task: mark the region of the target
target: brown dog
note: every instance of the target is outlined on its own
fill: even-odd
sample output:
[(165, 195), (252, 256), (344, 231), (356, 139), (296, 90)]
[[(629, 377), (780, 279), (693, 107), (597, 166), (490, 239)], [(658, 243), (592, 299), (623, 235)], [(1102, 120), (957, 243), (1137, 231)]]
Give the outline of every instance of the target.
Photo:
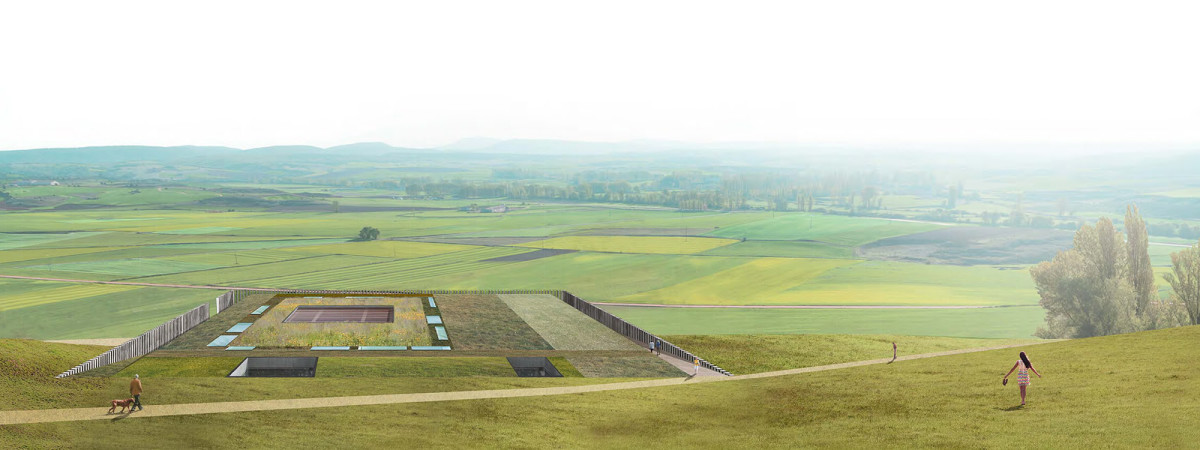
[(131, 409), (131, 405), (135, 402), (133, 398), (129, 398), (122, 400), (118, 399), (112, 400), (110, 409), (108, 411), (109, 414), (113, 414), (119, 405), (121, 408), (121, 413), (125, 413), (127, 408)]

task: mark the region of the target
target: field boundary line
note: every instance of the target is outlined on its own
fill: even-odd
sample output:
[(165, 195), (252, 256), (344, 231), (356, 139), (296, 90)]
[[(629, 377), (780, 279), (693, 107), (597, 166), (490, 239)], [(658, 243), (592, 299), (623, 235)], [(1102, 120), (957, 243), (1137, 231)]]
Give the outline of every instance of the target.
[(662, 308), (723, 308), (746, 309), (975, 309), (1032, 306), (1038, 305), (703, 305), (681, 304), (654, 304), (607, 302), (590, 302), (593, 304), (607, 306)]
[(58, 282), (71, 283), (105, 284), (152, 287), (186, 288), (201, 289), (228, 290), (238, 289), (242, 290), (269, 291), (278, 289), (262, 288), (240, 287), (210, 286), (204, 285), (189, 285), (169, 284), (115, 281), (72, 279), (9, 275), (0, 275), (0, 278)]
[[(974, 309), (1036, 306), (1038, 305), (931, 305), (927, 306), (909, 305), (710, 305), (656, 304), (607, 302), (589, 302), (595, 305), (606, 306), (640, 307), (655, 308), (722, 308), (745, 309)], [(72, 279), (10, 275), (0, 274), (0, 278), (73, 283), (105, 284), (152, 287), (228, 290), (273, 291), (282, 289), (280, 288), (246, 287), (199, 285), (192, 285), (115, 281)], [(372, 263), (366, 265), (380, 264), (382, 263)]]
[[(0, 411), (0, 425), (96, 420), (109, 420), (152, 417), (332, 407), (417, 403), (464, 400), (530, 397), (635, 389), (775, 377), (872, 365), (885, 364), (892, 360), (884, 358), (726, 377), (675, 378), (561, 387), (395, 394), (262, 400), (224, 402), (153, 405), (150, 409), (131, 414), (106, 414), (106, 407), (50, 409), (14, 411)], [(1058, 341), (1039, 342), (937, 352), (897, 357), (897, 362), (936, 357), (1037, 345)]]

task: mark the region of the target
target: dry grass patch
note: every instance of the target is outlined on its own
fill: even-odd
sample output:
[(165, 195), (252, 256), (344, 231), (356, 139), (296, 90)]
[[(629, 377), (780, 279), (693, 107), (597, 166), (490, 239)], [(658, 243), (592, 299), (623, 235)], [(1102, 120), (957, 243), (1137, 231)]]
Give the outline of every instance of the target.
[(550, 295), (534, 295), (504, 294), (498, 296), (532, 328), (557, 350), (640, 350), (639, 346), (555, 297)]
[(554, 348), (502, 301), (495, 295), (440, 295), (435, 298), (448, 329), (451, 327), (456, 350), (549, 350)]
[[(342, 346), (380, 346), (429, 345), (431, 341), (421, 299), (417, 297), (367, 297), (361, 298), (339, 297), (321, 297), (317, 298), (289, 297), (270, 309), (257, 321), (229, 345), (234, 346), (281, 347)], [(301, 305), (334, 305), (345, 306), (374, 305), (395, 307), (394, 321), (390, 323), (352, 323), (342, 322), (320, 323), (284, 323), (285, 319)]]

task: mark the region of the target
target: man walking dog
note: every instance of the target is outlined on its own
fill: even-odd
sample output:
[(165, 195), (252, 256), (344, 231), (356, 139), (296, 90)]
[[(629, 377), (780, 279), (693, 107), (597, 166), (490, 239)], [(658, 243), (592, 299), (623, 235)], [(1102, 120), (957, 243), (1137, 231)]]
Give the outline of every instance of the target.
[(140, 402), (140, 395), (143, 391), (143, 387), (138, 374), (135, 374), (134, 378), (131, 382), (130, 387), (130, 393), (134, 399), (134, 404), (130, 408), (130, 412), (143, 409), (143, 408)]

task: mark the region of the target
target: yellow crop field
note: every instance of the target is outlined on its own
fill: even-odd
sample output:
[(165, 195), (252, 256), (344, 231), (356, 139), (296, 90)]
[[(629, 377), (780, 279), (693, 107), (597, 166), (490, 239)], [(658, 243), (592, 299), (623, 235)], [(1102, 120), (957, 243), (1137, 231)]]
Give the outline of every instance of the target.
[(15, 309), (44, 304), (77, 299), (142, 288), (138, 286), (115, 285), (97, 284), (85, 284), (83, 285), (73, 285), (33, 291), (9, 295), (0, 295), (0, 311)]
[(788, 291), (817, 277), (831, 269), (860, 263), (856, 260), (785, 258), (758, 258), (735, 267), (659, 289), (618, 298), (618, 301), (685, 304), (791, 304), (805, 303), (805, 297)]
[(6, 250), (0, 251), (0, 263), (36, 260), (40, 259), (100, 252), (130, 248), (131, 247), (88, 247), (84, 248), (60, 248), (38, 249), (24, 249)]
[(401, 241), (369, 241), (367, 242), (354, 242), (320, 245), (285, 248), (280, 251), (295, 252), (302, 252), (322, 254), (336, 254), (393, 258), (416, 258), (479, 248), (479, 246), (433, 243)]
[(622, 253), (667, 254), (693, 254), (732, 244), (739, 241), (732, 239), (693, 237), (633, 236), (565, 236), (520, 244), (524, 247)]

